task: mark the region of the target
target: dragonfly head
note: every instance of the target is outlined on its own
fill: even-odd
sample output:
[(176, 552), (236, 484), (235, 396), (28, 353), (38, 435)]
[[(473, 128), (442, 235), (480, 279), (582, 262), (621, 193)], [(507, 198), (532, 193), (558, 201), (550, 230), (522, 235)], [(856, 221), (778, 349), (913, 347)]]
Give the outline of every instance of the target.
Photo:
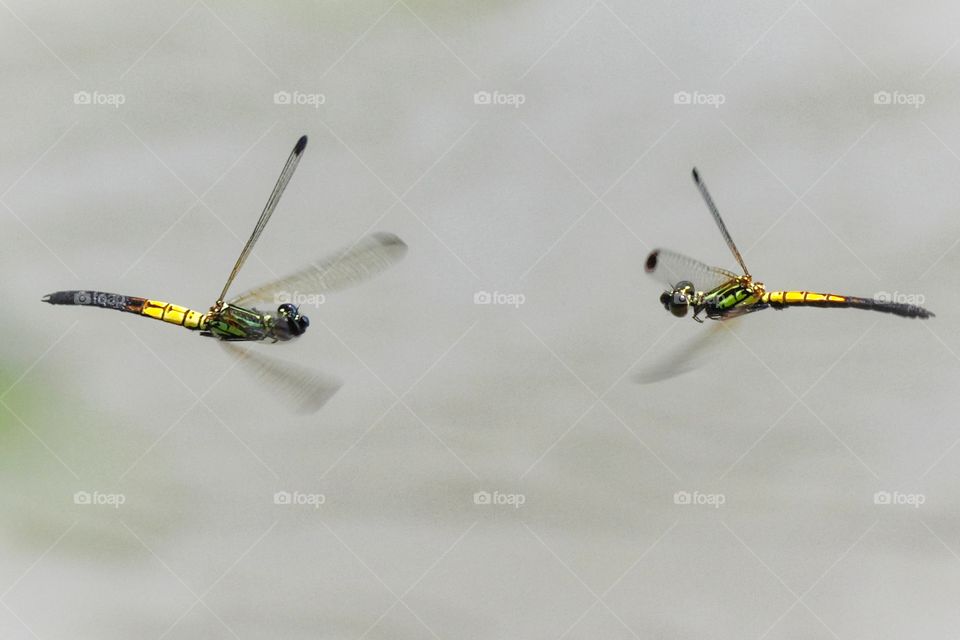
[(290, 303), (284, 303), (279, 306), (277, 310), (278, 317), (277, 328), (281, 331), (288, 334), (291, 338), (303, 334), (309, 326), (309, 318), (300, 314), (297, 306)]
[(672, 291), (666, 291), (661, 294), (660, 299), (661, 304), (676, 317), (683, 317), (687, 314), (695, 289), (693, 283), (689, 281), (682, 281), (676, 284)]

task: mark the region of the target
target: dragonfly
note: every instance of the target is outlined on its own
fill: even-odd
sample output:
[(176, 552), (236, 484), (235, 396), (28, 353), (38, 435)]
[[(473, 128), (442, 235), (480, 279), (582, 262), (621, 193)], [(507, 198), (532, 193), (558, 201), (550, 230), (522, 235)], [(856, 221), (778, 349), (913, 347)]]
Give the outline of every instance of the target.
[[(314, 409), (327, 400), (339, 386), (339, 382), (330, 377), (258, 354), (236, 350), (235, 343), (254, 342), (269, 343), (288, 342), (303, 335), (310, 325), (309, 318), (290, 299), (308, 294), (320, 294), (345, 288), (380, 273), (400, 260), (407, 252), (407, 245), (395, 234), (379, 232), (366, 236), (347, 248), (319, 260), (292, 274), (227, 299), (228, 291), (250, 255), (277, 207), (307, 145), (307, 136), (303, 135), (295, 144), (252, 232), (242, 249), (217, 299), (206, 312), (154, 299), (89, 290), (58, 291), (44, 296), (41, 300), (50, 304), (90, 306), (122, 311), (180, 326), (218, 340), (239, 357), (251, 361), (262, 374), (297, 396), (303, 409)], [(281, 302), (274, 312), (258, 309), (255, 304)]]
[(782, 309), (793, 306), (866, 309), (911, 318), (929, 318), (935, 315), (921, 306), (897, 301), (797, 290), (767, 291), (763, 283), (753, 279), (720, 214), (703, 180), (695, 167), (692, 176), (728, 247), (742, 270), (740, 274), (724, 269), (710, 266), (681, 254), (664, 249), (655, 249), (647, 256), (644, 270), (670, 287), (660, 295), (660, 302), (673, 316), (684, 317), (692, 308), (694, 320), (702, 323), (701, 313), (712, 320), (726, 320), (769, 308)]

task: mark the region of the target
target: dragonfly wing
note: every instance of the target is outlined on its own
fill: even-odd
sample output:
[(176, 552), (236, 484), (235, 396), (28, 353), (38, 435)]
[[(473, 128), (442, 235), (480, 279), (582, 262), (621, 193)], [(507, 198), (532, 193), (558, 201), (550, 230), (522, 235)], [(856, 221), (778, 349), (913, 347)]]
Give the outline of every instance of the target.
[(648, 384), (663, 381), (687, 373), (704, 365), (709, 361), (717, 359), (723, 341), (721, 335), (728, 328), (720, 324), (714, 324), (707, 329), (698, 331), (695, 337), (669, 349), (648, 362), (641, 365), (639, 370), (631, 376), (633, 382), (641, 384)]
[(731, 252), (743, 270), (744, 274), (750, 274), (739, 250), (736, 246), (705, 184), (702, 180), (696, 168), (693, 168), (692, 175), (694, 181), (714, 219)]
[(234, 279), (242, 268), (253, 249), (276, 208), (299, 162), (307, 143), (307, 136), (305, 135), (299, 139), (288, 158), (252, 233), (242, 250), (240, 255), (235, 263), (218, 299), (218, 302), (223, 300)]
[(252, 374), (259, 383), (275, 392), (286, 403), (293, 407), (294, 412), (304, 414), (316, 412), (342, 387), (342, 381), (335, 377), (316, 370), (258, 353), (251, 349), (241, 347), (227, 341), (218, 341), (231, 356), (242, 361), (242, 368)]
[(663, 249), (656, 249), (649, 254), (645, 264), (645, 271), (653, 276), (672, 289), (680, 281), (691, 281), (697, 291), (708, 292), (732, 280), (738, 279), (737, 275), (727, 270), (709, 266), (703, 263), (678, 253)]
[(257, 301), (277, 302), (277, 294), (282, 292), (291, 295), (295, 293), (322, 293), (346, 288), (378, 274), (399, 261), (407, 252), (407, 245), (395, 234), (378, 232), (365, 237), (353, 245), (304, 269), (284, 278), (250, 290), (230, 301), (233, 305), (246, 306)]

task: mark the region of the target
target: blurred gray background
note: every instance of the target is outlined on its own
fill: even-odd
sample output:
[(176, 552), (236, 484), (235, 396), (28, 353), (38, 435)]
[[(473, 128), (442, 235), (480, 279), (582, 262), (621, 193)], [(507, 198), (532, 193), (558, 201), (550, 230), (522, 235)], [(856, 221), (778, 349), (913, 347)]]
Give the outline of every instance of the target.
[[(0, 372), (0, 638), (955, 638), (960, 632), (960, 527), (957, 294), (960, 271), (960, 12), (946, 1), (914, 7), (818, 1), (731, 3), (593, 1), (236, 3), (208, 0), (140, 4), (0, 1), (2, 76), (0, 190), (2, 368)], [(378, 229), (397, 233), (411, 246), (405, 261), (379, 277), (305, 311), (314, 321), (306, 337), (262, 352), (341, 376), (346, 384), (320, 413), (300, 417), (206, 339), (157, 322), (101, 310), (41, 305), (41, 295), (66, 288), (149, 296), (204, 310), (213, 302), (294, 141), (305, 132), (311, 142), (282, 203), (237, 284), (238, 290), (290, 271)], [(688, 176), (699, 166), (754, 275), (768, 286), (921, 299), (938, 317), (923, 322), (846, 309), (768, 311), (722, 326), (674, 319), (656, 303), (662, 287), (642, 272), (647, 251), (661, 245), (731, 269), (735, 265)], [(691, 351), (690, 372), (651, 385), (636, 382), (671, 370)], [(481, 293), (522, 295), (523, 305), (473, 303)], [(314, 504), (276, 504), (277, 491)]]

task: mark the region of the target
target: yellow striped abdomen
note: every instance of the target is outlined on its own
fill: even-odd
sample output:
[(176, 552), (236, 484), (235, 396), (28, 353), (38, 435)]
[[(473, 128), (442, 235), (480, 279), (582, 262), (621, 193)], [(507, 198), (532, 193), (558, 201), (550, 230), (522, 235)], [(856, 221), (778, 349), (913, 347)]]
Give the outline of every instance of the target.
[(877, 299), (802, 291), (774, 291), (764, 293), (760, 301), (776, 308), (783, 308), (787, 306), (805, 306), (843, 308), (854, 308), (889, 313), (903, 317), (918, 318), (929, 318), (935, 316), (932, 312), (922, 307), (912, 304)]
[(771, 291), (764, 294), (761, 299), (761, 303), (766, 303), (774, 306), (797, 305), (824, 306), (833, 304), (849, 306), (850, 302), (850, 297), (844, 296), (804, 291)]
[(157, 300), (145, 299), (139, 313), (142, 315), (173, 324), (185, 327), (192, 330), (202, 330), (206, 328), (207, 320), (207, 314), (181, 306)]

